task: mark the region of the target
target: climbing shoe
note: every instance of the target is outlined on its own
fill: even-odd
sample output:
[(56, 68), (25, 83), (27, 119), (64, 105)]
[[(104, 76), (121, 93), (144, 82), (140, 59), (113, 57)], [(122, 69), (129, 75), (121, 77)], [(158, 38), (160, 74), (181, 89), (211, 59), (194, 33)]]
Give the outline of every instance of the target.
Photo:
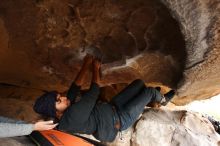
[(162, 105), (164, 106), (167, 105), (168, 102), (173, 98), (175, 94), (175, 90), (171, 90), (165, 94), (164, 95), (164, 99), (166, 99), (162, 101), (161, 104)]

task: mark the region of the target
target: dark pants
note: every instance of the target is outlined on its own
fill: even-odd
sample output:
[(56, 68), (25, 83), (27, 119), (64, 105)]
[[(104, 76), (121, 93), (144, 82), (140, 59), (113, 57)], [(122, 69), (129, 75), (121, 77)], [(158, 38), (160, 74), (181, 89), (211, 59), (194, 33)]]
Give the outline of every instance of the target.
[(141, 80), (135, 80), (124, 89), (117, 95), (112, 99), (112, 103), (116, 106), (121, 123), (121, 127), (120, 130), (124, 130), (128, 128), (135, 123), (139, 116), (143, 111), (145, 106), (149, 103), (153, 101), (157, 101), (160, 102), (162, 98), (162, 96), (159, 91), (151, 87), (146, 87), (143, 81)]

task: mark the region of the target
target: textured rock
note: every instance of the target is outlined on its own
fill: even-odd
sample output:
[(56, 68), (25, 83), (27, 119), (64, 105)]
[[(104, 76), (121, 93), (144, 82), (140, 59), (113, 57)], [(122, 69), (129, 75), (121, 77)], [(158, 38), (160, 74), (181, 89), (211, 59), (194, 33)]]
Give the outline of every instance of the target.
[(220, 81), (219, 74), (220, 68), (219, 64), (220, 62), (219, 51), (220, 47), (219, 43), (220, 37), (219, 39), (220, 12), (219, 14), (220, 2), (217, 0), (186, 0), (182, 1), (164, 0), (160, 0), (170, 9), (171, 13), (179, 23), (186, 42), (186, 46), (187, 58), (185, 66), (184, 76), (182, 80), (179, 84), (179, 88), (178, 90), (180, 98), (176, 99), (175, 102), (177, 104), (184, 104), (189, 102), (193, 99), (202, 99), (207, 98), (220, 93)]
[(140, 119), (135, 126), (122, 133), (123, 140), (118, 137), (114, 142), (107, 145), (112, 146), (126, 146), (130, 145), (139, 146), (144, 146), (142, 145), (148, 146), (152, 145), (157, 146), (161, 145), (168, 146), (174, 146), (178, 145), (183, 146), (193, 146), (191, 145), (200, 146), (200, 145), (207, 146), (217, 146), (220, 140), (220, 136), (215, 132), (214, 128), (210, 122), (200, 114), (183, 111), (170, 111), (166, 109), (160, 110), (155, 110), (149, 109), (144, 112)]
[[(148, 83), (154, 83), (178, 89), (178, 98), (172, 101), (176, 104), (185, 104), (193, 100), (202, 99), (215, 95), (220, 92), (219, 63), (219, 4), (219, 0), (186, 0), (182, 1), (162, 0), (163, 5), (158, 1), (146, 1), (142, 0), (134, 1), (100, 1), (96, 0), (88, 1), (66, 1), (60, 2), (51, 0), (33, 1), (24, 0), (15, 2), (3, 0), (0, 5), (0, 27), (1, 35), (0, 40), (1, 44), (0, 65), (0, 83), (9, 84), (32, 89), (47, 90), (58, 90), (62, 92), (66, 90), (71, 83), (80, 67), (83, 56), (88, 52), (101, 56), (103, 63), (103, 79), (102, 86), (120, 83), (127, 83), (137, 78), (142, 78)], [(88, 81), (84, 87), (88, 87)], [(95, 51), (90, 48), (96, 48)]]
[[(92, 52), (96, 55), (102, 53), (103, 68), (103, 72), (108, 73), (103, 75), (103, 86), (113, 83), (127, 83), (136, 78), (142, 78), (148, 82), (159, 82), (167, 86), (176, 87), (177, 84), (181, 77), (185, 58), (184, 41), (179, 28), (176, 22), (170, 15), (167, 9), (159, 2), (139, 0), (140, 1), (101, 1), (93, 0), (89, 2), (87, 1), (63, 1), (62, 3), (50, 0), (36, 1), (31, 1), (24, 0), (15, 2), (9, 1), (2, 1), (0, 5), (1, 15), (1, 26), (5, 38), (1, 40), (6, 45), (1, 48), (3, 53), (0, 59), (1, 64), (0, 76), (1, 74), (0, 82), (13, 85), (30, 88), (36, 88), (42, 90), (49, 90), (56, 89), (60, 91), (65, 91), (75, 76), (82, 62), (80, 62), (87, 52)], [(134, 61), (138, 55), (147, 55), (144, 57), (153, 56), (145, 62), (143, 56), (138, 71), (133, 67), (126, 66), (126, 62), (134, 57)], [(156, 72), (152, 78), (147, 76), (145, 72)], [(154, 62), (155, 58), (155, 63), (148, 68), (149, 62)], [(115, 72), (108, 71), (116, 68)], [(94, 48), (98, 51), (90, 51)], [(120, 74), (120, 78), (116, 77)]]

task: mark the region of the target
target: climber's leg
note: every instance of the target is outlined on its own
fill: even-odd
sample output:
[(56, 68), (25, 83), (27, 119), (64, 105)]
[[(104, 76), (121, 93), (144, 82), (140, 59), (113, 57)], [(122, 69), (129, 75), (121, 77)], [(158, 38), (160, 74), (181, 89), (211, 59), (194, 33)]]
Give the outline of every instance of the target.
[(121, 122), (121, 130), (124, 130), (128, 128), (135, 123), (139, 116), (143, 111), (145, 106), (149, 103), (153, 101), (160, 101), (163, 97), (160, 93), (159, 91), (154, 88), (148, 87), (147, 87), (142, 90), (142, 91), (126, 104), (124, 105), (122, 109), (118, 110), (118, 112)]
[(138, 79), (134, 81), (128, 85), (128, 86), (115, 96), (114, 96), (112, 100), (112, 104), (116, 106), (116, 107), (120, 109), (121, 107), (122, 109), (123, 105), (127, 103), (130, 99), (134, 97), (139, 93), (145, 88), (145, 85), (143, 81), (139, 79)]

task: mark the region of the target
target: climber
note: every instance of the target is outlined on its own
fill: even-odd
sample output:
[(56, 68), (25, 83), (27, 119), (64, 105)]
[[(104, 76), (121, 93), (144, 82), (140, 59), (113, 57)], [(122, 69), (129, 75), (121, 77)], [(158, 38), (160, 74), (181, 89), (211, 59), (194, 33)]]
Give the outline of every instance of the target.
[[(138, 79), (134, 81), (130, 84), (122, 91), (113, 98), (111, 103), (96, 102), (99, 95), (100, 69), (101, 63), (96, 59), (91, 56), (86, 56), (82, 67), (75, 80), (68, 91), (66, 96), (62, 96), (62, 95), (54, 91), (46, 93), (37, 99), (33, 108), (38, 113), (47, 116), (51, 117), (55, 117), (59, 120), (59, 124), (58, 129), (63, 131), (73, 133), (88, 134), (92, 134), (96, 138), (101, 141), (108, 141), (110, 142), (114, 140), (118, 132), (126, 129), (130, 127), (137, 120), (139, 116), (143, 111), (146, 105), (151, 102), (158, 102), (163, 105), (166, 105), (169, 100), (174, 97), (175, 91), (173, 90), (169, 91), (168, 93), (163, 96), (157, 89), (150, 87), (146, 87), (143, 81)], [(93, 66), (93, 71), (92, 82), (89, 90), (81, 95), (79, 94), (81, 86), (85, 77), (86, 72), (91, 63)], [(77, 99), (79, 101), (74, 101)], [(80, 100), (78, 99), (80, 96)]]
[(45, 130), (49, 130), (54, 128), (58, 125), (56, 124), (54, 124), (53, 121), (41, 121), (37, 122), (34, 124), (27, 123), (23, 121), (20, 121), (4, 117), (0, 116), (0, 138), (9, 137), (19, 136), (28, 135), (33, 131), (35, 130), (40, 131)]

